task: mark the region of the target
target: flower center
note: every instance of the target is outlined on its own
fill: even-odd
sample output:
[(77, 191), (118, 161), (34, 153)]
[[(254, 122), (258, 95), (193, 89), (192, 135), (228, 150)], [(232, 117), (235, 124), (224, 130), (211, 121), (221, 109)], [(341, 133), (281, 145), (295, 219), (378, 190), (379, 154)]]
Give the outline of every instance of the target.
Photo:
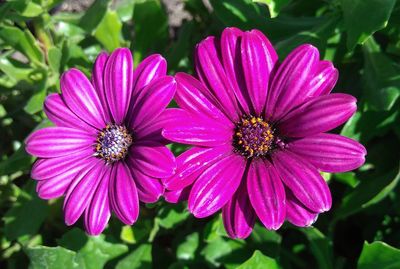
[(247, 158), (264, 156), (271, 148), (273, 143), (274, 138), (274, 134), (273, 130), (269, 124), (260, 117), (256, 117), (249, 115), (243, 116), (241, 120), (236, 124), (235, 132), (233, 142), (236, 151)]
[(132, 144), (133, 140), (131, 135), (125, 126), (120, 126), (112, 124), (108, 124), (105, 128), (100, 131), (97, 138), (97, 142), (95, 147), (96, 151), (95, 155), (101, 158), (110, 164), (125, 158), (128, 152), (128, 147)]

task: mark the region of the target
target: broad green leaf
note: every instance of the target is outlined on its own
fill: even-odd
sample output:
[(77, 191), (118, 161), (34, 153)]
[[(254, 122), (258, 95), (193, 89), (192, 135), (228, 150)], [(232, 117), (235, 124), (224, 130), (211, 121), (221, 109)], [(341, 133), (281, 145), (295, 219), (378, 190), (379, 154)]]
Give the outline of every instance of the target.
[(37, 4), (32, 1), (28, 1), (23, 4), (25, 5), (16, 5), (14, 6), (21, 16), (26, 17), (36, 17), (40, 15), (43, 11), (42, 7), (38, 4)]
[(151, 244), (142, 244), (133, 251), (127, 256), (118, 262), (118, 263), (115, 268), (118, 269), (151, 269), (152, 267), (152, 248)]
[(24, 107), (24, 111), (25, 111), (29, 114), (34, 114), (41, 111), (43, 108), (43, 104), (46, 97), (47, 92), (45, 87), (46, 81), (42, 82), (39, 85), (40, 88), (33, 94)]
[(49, 65), (52, 70), (58, 74), (60, 70), (61, 63), (62, 53), (60, 49), (56, 47), (51, 47), (48, 51), (48, 59)]
[(221, 263), (219, 260), (223, 257), (231, 253), (233, 250), (231, 246), (227, 240), (221, 237), (215, 239), (209, 243), (202, 249), (201, 254), (203, 255), (205, 259), (215, 266), (219, 266)]
[(76, 253), (70, 250), (63, 248), (59, 246), (55, 247), (37, 246), (25, 248), (25, 251), (28, 256), (30, 260), (30, 269), (73, 269), (75, 268), (80, 269), (84, 269), (84, 267), (76, 261)]
[(14, 85), (22, 81), (26, 81), (30, 83), (32, 82), (32, 80), (30, 76), (34, 71), (35, 70), (26, 65), (11, 59), (9, 59), (1, 55), (0, 60), (0, 70), (6, 74), (8, 78), (9, 78), (13, 81)]
[(122, 227), (120, 237), (122, 241), (132, 244), (136, 243), (136, 240), (135, 235), (131, 226), (127, 225), (126, 225)]
[(59, 242), (59, 245), (74, 251), (77, 252), (76, 259), (79, 263), (84, 265), (86, 269), (99, 269), (103, 268), (108, 261), (125, 253), (128, 249), (126, 245), (113, 243), (106, 241), (104, 235), (96, 236), (88, 236), (82, 231), (76, 228), (75, 228), (64, 235)]
[(15, 204), (7, 212), (4, 216), (3, 219), (5, 223), (4, 228), (4, 234), (8, 240), (16, 240), (23, 241), (36, 234), (49, 212), (49, 208), (46, 202), (38, 197), (35, 191), (35, 183), (32, 181), (26, 185), (26, 190), (21, 191)]
[(333, 269), (333, 257), (332, 242), (321, 233), (318, 229), (314, 228), (307, 228), (302, 230), (308, 239), (310, 243), (311, 251), (316, 259), (318, 263), (320, 269)]
[(336, 211), (336, 215), (335, 217), (339, 219), (355, 213), (381, 201), (383, 199), (397, 186), (400, 180), (400, 170), (396, 169), (388, 172), (378, 177), (369, 178), (361, 179), (360, 184), (355, 187), (352, 191), (343, 198), (341, 207)]
[(338, 181), (343, 183), (353, 188), (356, 187), (359, 182), (359, 181), (357, 178), (355, 173), (353, 172), (347, 172), (343, 173), (337, 173), (333, 174), (333, 176), (337, 182)]
[(370, 244), (367, 242), (365, 242), (361, 255), (358, 261), (357, 269), (395, 269), (400, 268), (400, 250), (393, 247), (383, 242), (377, 241)]
[(266, 268), (271, 269), (277, 269), (281, 268), (275, 259), (269, 257), (262, 254), (260, 251), (256, 250), (251, 258), (237, 268), (238, 269), (262, 269)]
[(274, 257), (278, 255), (279, 251), (282, 240), (282, 236), (275, 231), (266, 229), (263, 225), (256, 223), (252, 232), (250, 236), (250, 238), (254, 243), (257, 249), (269, 255)]
[(156, 220), (160, 226), (166, 229), (170, 229), (175, 227), (177, 225), (185, 220), (189, 216), (189, 212), (188, 212), (183, 204), (180, 204), (176, 205), (168, 205), (163, 207), (158, 211), (158, 215)]
[(28, 30), (23, 31), (17, 27), (11, 26), (2, 26), (0, 29), (0, 39), (8, 45), (15, 49), (19, 51), (29, 58), (32, 62), (40, 64), (44, 59), (43, 54), (40, 48), (38, 43), (33, 36)]
[(126, 22), (132, 19), (133, 13), (134, 11), (135, 1), (131, 0), (120, 0), (117, 5), (117, 6), (116, 10), (122, 22)]
[(91, 33), (95, 30), (103, 19), (107, 11), (108, 5), (109, 7), (110, 0), (96, 0), (84, 14), (81, 18), (79, 22), (79, 27), (80, 27), (90, 34)]
[(5, 175), (9, 175), (19, 171), (26, 171), (29, 169), (32, 162), (34, 158), (28, 154), (26, 152), (23, 146), (21, 146), (18, 150), (7, 159), (4, 160), (0, 162), (0, 176)]
[(116, 12), (114, 11), (108, 11), (102, 20), (94, 31), (94, 35), (99, 42), (109, 51), (112, 51), (120, 46), (120, 42), (121, 34), (122, 24)]
[(356, 112), (354, 116), (345, 124), (340, 134), (365, 143), (369, 141), (375, 137), (380, 137), (384, 135), (390, 131), (392, 127), (396, 124), (396, 119), (398, 116), (400, 111), (398, 111), (395, 107), (390, 111), (374, 111)]
[(363, 44), (365, 40), (375, 32), (387, 26), (388, 21), (396, 0), (341, 0), (343, 16), (344, 16), (344, 23), (347, 33), (347, 46), (350, 51), (358, 44)]
[(196, 232), (186, 236), (184, 241), (178, 246), (177, 251), (177, 258), (181, 260), (193, 260), (195, 257), (195, 253), (199, 245), (199, 234)]
[(227, 234), (225, 230), (222, 218), (220, 214), (219, 214), (213, 218), (213, 220), (208, 222), (204, 229), (204, 236), (206, 241), (208, 242), (212, 242), (213, 240), (222, 236), (227, 236)]
[(324, 22), (314, 27), (308, 31), (303, 31), (294, 35), (275, 44), (275, 48), (282, 59), (288, 55), (292, 50), (301, 45), (306, 43), (311, 44), (317, 47), (322, 55), (322, 58), (327, 45), (327, 41), (334, 33), (339, 18), (335, 16), (333, 17), (327, 18)]
[(133, 18), (134, 23), (135, 39), (132, 45), (135, 51), (135, 63), (143, 59), (147, 54), (157, 52), (161, 54), (167, 45), (168, 35), (168, 23), (167, 16), (159, 0), (146, 0), (135, 3)]
[(270, 12), (271, 18), (273, 18), (277, 16), (283, 7), (284, 7), (292, 1), (290, 0), (254, 0), (252, 1), (257, 2), (265, 4), (268, 6)]
[(369, 109), (374, 110), (383, 110), (387, 111), (391, 109), (399, 97), (400, 95), (400, 70), (390, 58), (381, 52), (379, 45), (378, 45), (371, 36), (365, 43), (363, 47), (364, 57), (365, 61), (363, 79), (364, 84), (366, 101)]

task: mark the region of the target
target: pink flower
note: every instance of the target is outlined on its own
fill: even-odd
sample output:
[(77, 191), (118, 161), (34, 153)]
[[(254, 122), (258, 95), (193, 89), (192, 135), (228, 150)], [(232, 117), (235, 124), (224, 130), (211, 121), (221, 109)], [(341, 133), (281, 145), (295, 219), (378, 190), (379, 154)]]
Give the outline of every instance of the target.
[(330, 94), (338, 78), (338, 72), (329, 61), (320, 61), (318, 50), (310, 45), (303, 45), (297, 48), (279, 65), (276, 53), (268, 39), (258, 30), (243, 32), (235, 28), (228, 28), (223, 31), (221, 39), (209, 36), (196, 47), (196, 70), (199, 80), (181, 72), (175, 76), (178, 83), (176, 101), (180, 108), (173, 110), (175, 121), (167, 124), (163, 131), (163, 136), (173, 141), (195, 146), (177, 157), (177, 173), (164, 181), (167, 197), (172, 203), (188, 196), (189, 211), (199, 218), (210, 216), (221, 209), (225, 227), (229, 235), (234, 238), (245, 238), (250, 234), (257, 216), (267, 229), (278, 229), (287, 220), (297, 226), (310, 226), (320, 213), (327, 211), (331, 208), (331, 195), (327, 184), (318, 171), (345, 172), (359, 167), (365, 162), (366, 149), (356, 141), (339, 135), (324, 133), (346, 122), (356, 112), (356, 99), (350, 95), (337, 93)]
[(38, 180), (37, 191), (42, 199), (52, 199), (65, 195), (64, 205), (65, 223), (72, 226), (84, 212), (85, 229), (92, 235), (97, 235), (103, 231), (113, 211), (124, 224), (132, 224), (137, 220), (139, 212), (139, 200), (146, 203), (153, 203), (163, 194), (164, 190), (160, 179), (172, 175), (176, 167), (174, 156), (165, 145), (161, 133), (162, 124), (168, 117), (168, 113), (165, 109), (173, 97), (176, 87), (174, 78), (166, 75), (166, 61), (159, 55), (153, 55), (147, 58), (133, 70), (132, 55), (127, 48), (116, 49), (110, 56), (103, 52), (97, 57), (90, 82), (80, 70), (72, 69), (64, 73), (61, 79), (61, 94), (52, 94), (47, 97), (44, 106), (45, 113), (56, 126), (38, 130), (31, 134), (26, 141), (26, 151), (38, 158), (32, 169), (32, 178)]

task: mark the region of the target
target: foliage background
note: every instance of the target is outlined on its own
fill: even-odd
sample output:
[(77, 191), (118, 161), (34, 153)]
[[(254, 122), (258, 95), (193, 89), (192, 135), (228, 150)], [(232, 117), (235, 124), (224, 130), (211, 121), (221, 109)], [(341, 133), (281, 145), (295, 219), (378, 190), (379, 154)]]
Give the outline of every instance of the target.
[[(400, 268), (400, 214), (399, 175), (400, 135), (399, 99), (400, 93), (400, 4), (393, 0), (257, 0), (213, 0), (205, 4), (200, 0), (186, 0), (167, 12), (165, 4), (157, 0), (123, 0), (117, 1), (97, 0), (85, 11), (66, 12), (60, 0), (9, 0), (0, 4), (0, 251), (0, 268), (118, 268), (327, 268)], [(133, 50), (136, 63), (151, 53), (158, 52), (167, 58), (171, 75), (177, 71), (193, 72), (192, 56), (194, 45), (209, 34), (219, 35), (225, 26), (235, 26), (245, 29), (258, 28), (266, 34), (276, 47), (281, 59), (294, 47), (305, 42), (316, 45), (324, 58), (333, 61), (340, 72), (340, 79), (334, 91), (351, 93), (358, 98), (358, 112), (339, 132), (362, 142), (368, 149), (367, 163), (357, 171), (333, 175), (325, 174), (333, 194), (333, 210), (320, 216), (314, 228), (302, 229), (286, 224), (277, 232), (265, 230), (258, 222), (252, 235), (247, 240), (231, 240), (225, 236), (220, 215), (200, 220), (195, 219), (185, 211), (185, 204), (169, 205), (162, 201), (155, 204), (142, 206), (139, 221), (133, 226), (123, 226), (114, 217), (101, 237), (89, 237), (84, 234), (81, 222), (71, 228), (63, 225), (62, 200), (43, 201), (36, 197), (34, 181), (30, 179), (29, 172), (33, 159), (24, 152), (23, 141), (31, 131), (49, 124), (42, 110), (43, 100), (48, 93), (59, 91), (59, 75), (70, 67), (77, 67), (89, 75), (95, 56), (103, 49), (110, 51), (120, 46), (128, 46)], [(178, 7), (185, 10), (183, 22), (173, 23)], [(173, 146), (175, 153), (182, 151), (181, 147)]]

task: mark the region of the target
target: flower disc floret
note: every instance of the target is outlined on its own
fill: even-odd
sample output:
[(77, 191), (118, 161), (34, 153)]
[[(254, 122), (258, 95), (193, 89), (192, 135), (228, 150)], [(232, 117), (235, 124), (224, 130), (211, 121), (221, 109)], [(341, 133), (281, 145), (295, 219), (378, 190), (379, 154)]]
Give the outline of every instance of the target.
[(236, 151), (240, 154), (248, 158), (255, 157), (261, 157), (265, 156), (271, 150), (274, 138), (273, 130), (270, 125), (270, 124), (264, 121), (262, 117), (257, 117), (249, 115), (242, 117), (240, 121), (236, 125), (236, 127), (233, 142)]
[(112, 124), (108, 124), (102, 131), (100, 131), (97, 138), (96, 151), (95, 155), (101, 158), (110, 164), (123, 159), (127, 156), (128, 149), (131, 145), (133, 141), (132, 135), (129, 132), (125, 126), (121, 126)]

